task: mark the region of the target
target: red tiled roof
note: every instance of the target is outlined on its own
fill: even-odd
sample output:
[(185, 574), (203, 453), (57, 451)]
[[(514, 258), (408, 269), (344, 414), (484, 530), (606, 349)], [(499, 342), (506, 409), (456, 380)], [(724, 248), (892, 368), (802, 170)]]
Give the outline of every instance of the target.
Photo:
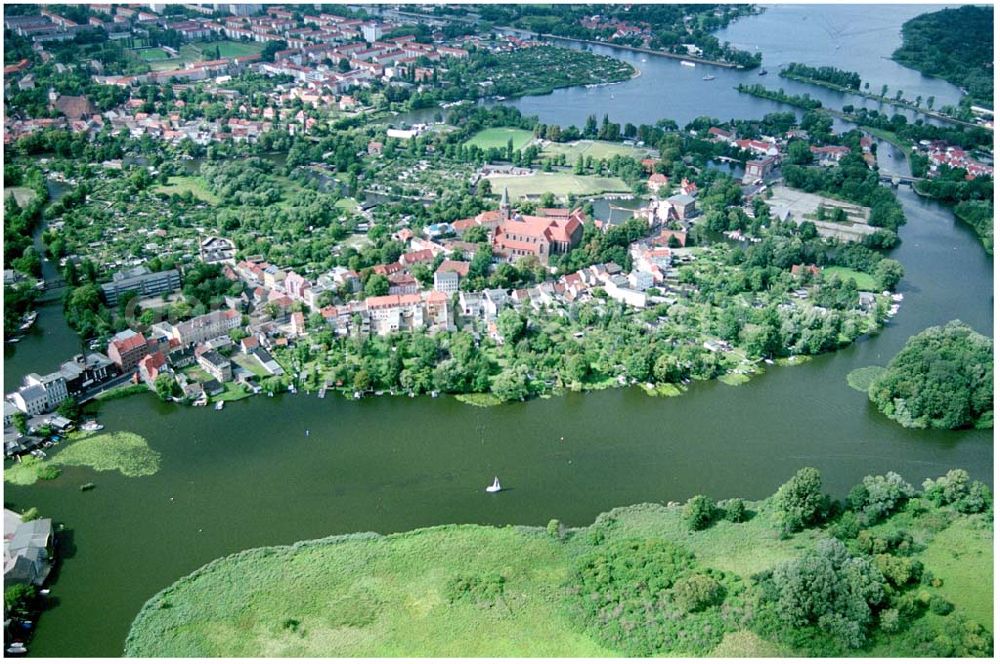
[(464, 261), (444, 260), (435, 272), (437, 273), (454, 272), (463, 277), (467, 276), (469, 270), (470, 264)]

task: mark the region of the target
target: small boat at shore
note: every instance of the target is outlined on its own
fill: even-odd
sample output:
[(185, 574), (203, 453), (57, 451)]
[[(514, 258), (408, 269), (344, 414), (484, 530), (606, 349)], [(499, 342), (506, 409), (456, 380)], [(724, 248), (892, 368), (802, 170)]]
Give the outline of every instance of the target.
[(31, 311), (22, 318), (22, 322), (18, 329), (23, 332), (29, 330), (36, 320), (37, 320), (38, 314), (36, 311)]
[(696, 63), (686, 60), (681, 60), (679, 65), (690, 67), (696, 67)]
[(485, 491), (488, 493), (496, 493), (502, 491), (502, 488), (500, 484), (499, 480), (496, 475), (492, 484), (486, 487)]
[(702, 80), (705, 81), (710, 81), (715, 80), (715, 76), (711, 75), (705, 75)]
[(758, 76), (764, 76), (768, 74), (768, 72), (766, 69), (762, 69), (758, 72)]
[(220, 401), (216, 403), (215, 408), (216, 411), (220, 411), (223, 410), (225, 403), (224, 401)]
[(89, 420), (80, 426), (81, 431), (91, 432), (103, 430), (104, 426), (100, 424), (95, 420)]
[(26, 647), (22, 646), (24, 644), (14, 643), (6, 649), (6, 653), (14, 655), (21, 654), (25, 654), (28, 652)]

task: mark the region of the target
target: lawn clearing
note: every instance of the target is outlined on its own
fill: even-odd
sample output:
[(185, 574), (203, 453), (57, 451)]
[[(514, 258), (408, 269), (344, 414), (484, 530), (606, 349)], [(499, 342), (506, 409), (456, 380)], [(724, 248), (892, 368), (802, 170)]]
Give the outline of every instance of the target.
[(189, 192), (196, 198), (214, 206), (221, 203), (221, 199), (209, 190), (203, 178), (199, 176), (171, 176), (168, 180), (168, 184), (156, 186), (155, 191), (159, 193), (183, 195)]
[(564, 198), (572, 193), (578, 196), (630, 191), (624, 181), (616, 177), (580, 176), (569, 173), (548, 173), (541, 172), (530, 176), (492, 176), (488, 178), (494, 192), (502, 191), (506, 186), (512, 199), (536, 198), (547, 192), (554, 194), (557, 198)]
[(513, 140), (513, 149), (522, 149), (533, 137), (532, 132), (523, 129), (499, 127), (481, 130), (465, 142), (465, 146), (475, 145), (485, 150), (492, 148), (506, 149), (509, 140)]
[(16, 187), (5, 187), (4, 196), (13, 195), (18, 206), (23, 207), (32, 201), (36, 195), (33, 189), (26, 187), (14, 186)]
[(161, 48), (155, 47), (157, 48), (152, 48), (137, 50), (133, 51), (143, 60), (149, 62), (171, 59), (173, 57)]
[(978, 527), (975, 521), (962, 517), (937, 534), (928, 547), (916, 557), (943, 582), (938, 591), (944, 598), (961, 607), (968, 617), (986, 626), (993, 625), (993, 535), (988, 528)]
[[(225, 41), (212, 42), (198, 41), (187, 44), (180, 49), (181, 57), (186, 61), (210, 60), (215, 58), (215, 50), (217, 46), (220, 58), (227, 58), (242, 57), (260, 54), (265, 46), (263, 42), (242, 42), (225, 40)], [(203, 51), (211, 51), (211, 57), (206, 56)]]
[(640, 160), (646, 158), (650, 155), (650, 150), (607, 141), (581, 140), (569, 143), (548, 143), (541, 154), (541, 158), (549, 158), (562, 154), (566, 155), (566, 163), (573, 165), (580, 155), (584, 158), (591, 157), (595, 160), (608, 159), (616, 155), (631, 157)]
[(877, 286), (873, 277), (865, 273), (845, 267), (834, 266), (832, 267), (826, 267), (822, 270), (824, 277), (828, 279), (835, 275), (839, 276), (844, 281), (850, 278), (855, 279), (859, 290), (866, 291), (875, 291)]

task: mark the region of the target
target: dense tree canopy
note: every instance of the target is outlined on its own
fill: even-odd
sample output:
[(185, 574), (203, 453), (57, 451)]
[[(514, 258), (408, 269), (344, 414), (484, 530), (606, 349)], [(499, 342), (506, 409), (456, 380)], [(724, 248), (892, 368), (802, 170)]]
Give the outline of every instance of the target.
[(905, 65), (916, 69), (927, 75), (938, 76), (967, 89), (974, 100), (992, 107), (993, 97), (993, 7), (972, 5), (919, 15), (903, 24), (903, 45), (893, 53), (893, 59)]
[(907, 427), (956, 429), (969, 426), (992, 427), (993, 413), (993, 341), (958, 321), (953, 321), (944, 326), (932, 327), (909, 339), (900, 352), (889, 364), (887, 370), (869, 387), (869, 398), (883, 413)]

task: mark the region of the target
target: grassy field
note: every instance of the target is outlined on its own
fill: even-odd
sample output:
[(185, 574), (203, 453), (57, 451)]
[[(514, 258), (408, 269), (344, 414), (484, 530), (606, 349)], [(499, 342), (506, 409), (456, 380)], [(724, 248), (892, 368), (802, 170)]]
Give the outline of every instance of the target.
[(649, 156), (650, 150), (628, 146), (618, 143), (605, 141), (581, 140), (570, 143), (548, 143), (540, 156), (544, 158), (554, 157), (560, 154), (566, 154), (567, 163), (571, 165), (575, 163), (578, 157), (582, 155), (585, 159), (589, 156), (595, 160), (608, 159), (616, 155), (628, 156), (637, 159), (643, 159)]
[(827, 279), (837, 274), (843, 280), (854, 278), (860, 291), (875, 291), (877, 286), (873, 277), (865, 273), (844, 267), (835, 266), (823, 268), (823, 274)]
[(222, 201), (216, 195), (209, 190), (203, 178), (199, 176), (170, 176), (167, 185), (160, 185), (155, 188), (156, 192), (168, 194), (175, 194), (182, 195), (189, 192), (196, 198), (201, 200), (211, 205), (217, 205)]
[[(187, 44), (181, 47), (179, 51), (182, 61), (192, 61), (208, 59), (215, 59), (215, 48), (218, 47), (220, 58), (226, 58), (241, 57), (260, 54), (266, 44), (258, 42), (242, 42), (226, 40), (217, 42), (206, 42), (200, 41)], [(210, 51), (212, 55), (206, 56), (202, 50)]]
[[(219, 653), (252, 656), (530, 656), (607, 656), (612, 654), (575, 630), (551, 609), (567, 572), (565, 547), (543, 533), (478, 526), (447, 526), (386, 537), (355, 536), (245, 552), (214, 562), (148, 602), (125, 644), (128, 655), (208, 656)], [(507, 579), (502, 601), (489, 605), (469, 601), (449, 602), (444, 588), (456, 574), (477, 575), (499, 572)], [(221, 594), (218, 579), (240, 574), (240, 583), (227, 583)]]
[(967, 520), (957, 520), (936, 536), (918, 558), (943, 581), (939, 592), (944, 598), (963, 608), (968, 616), (986, 626), (993, 625), (993, 538), (991, 530), (974, 527), (973, 523)]
[(468, 140), (465, 145), (475, 145), (483, 149), (496, 148), (506, 149), (509, 138), (513, 140), (513, 146), (515, 150), (523, 148), (533, 137), (532, 132), (526, 130), (514, 128), (497, 127), (485, 129), (477, 133)]
[[(126, 656), (469, 656), (620, 656), (579, 626), (569, 607), (568, 583), (580, 561), (613, 544), (654, 539), (673, 543), (693, 552), (698, 566), (736, 575), (743, 580), (802, 554), (830, 535), (823, 529), (806, 530), (784, 539), (778, 538), (768, 501), (748, 503), (747, 522), (736, 523), (720, 520), (704, 530), (691, 531), (681, 508), (650, 504), (615, 509), (599, 516), (590, 527), (565, 530), (559, 540), (538, 527), (442, 526), (393, 535), (357, 534), (242, 552), (214, 561), (149, 599), (134, 622), (126, 643)], [(926, 502), (920, 509), (906, 510), (872, 528), (879, 535), (903, 528), (912, 535), (917, 558), (943, 583), (929, 591), (953, 602), (962, 618), (992, 625), (992, 534), (987, 516), (928, 510)], [(803, 654), (735, 624), (709, 650), (716, 657), (786, 656)], [(907, 655), (907, 640), (882, 637), (857, 655)], [(916, 622), (946, 630), (941, 618), (929, 611)], [(474, 590), (454, 592), (459, 581)]]
[(4, 191), (4, 197), (11, 195), (13, 195), (18, 205), (22, 207), (31, 201), (36, 195), (32, 188), (16, 186), (14, 187), (7, 187)]
[(564, 198), (571, 193), (579, 196), (613, 192), (629, 192), (629, 187), (618, 177), (580, 176), (569, 173), (546, 173), (541, 172), (531, 176), (493, 176), (489, 177), (493, 191), (498, 192), (506, 186), (512, 199), (540, 196), (549, 191), (558, 198)]
[[(556, 538), (542, 528), (466, 526), (442, 526), (393, 535), (358, 534), (242, 552), (213, 562), (152, 597), (137, 616), (126, 643), (126, 656), (499, 656), (621, 656), (573, 617), (571, 581), (581, 562), (614, 550), (615, 545), (644, 541), (670, 542), (694, 553), (697, 567), (727, 573), (739, 584), (748, 582), (751, 576), (799, 556), (830, 535), (822, 527), (778, 538), (769, 501), (747, 503), (747, 520), (740, 524), (719, 520), (705, 530), (691, 531), (680, 508), (645, 503), (600, 514), (591, 527), (565, 530)], [(932, 587), (921, 584), (913, 593), (943, 596), (956, 605), (955, 617), (992, 625), (992, 532), (988, 515), (962, 515), (921, 503), (871, 528), (877, 537), (902, 529), (912, 536), (915, 556), (939, 581)], [(735, 622), (712, 640), (704, 653), (717, 657), (794, 656), (804, 653), (763, 637)], [(897, 638), (880, 633), (867, 648), (850, 654), (877, 656), (914, 656), (912, 635), (920, 627), (940, 631), (952, 628), (942, 617), (928, 610)]]
[(151, 48), (133, 51), (143, 60), (149, 62), (171, 59), (171, 56), (161, 48)]

